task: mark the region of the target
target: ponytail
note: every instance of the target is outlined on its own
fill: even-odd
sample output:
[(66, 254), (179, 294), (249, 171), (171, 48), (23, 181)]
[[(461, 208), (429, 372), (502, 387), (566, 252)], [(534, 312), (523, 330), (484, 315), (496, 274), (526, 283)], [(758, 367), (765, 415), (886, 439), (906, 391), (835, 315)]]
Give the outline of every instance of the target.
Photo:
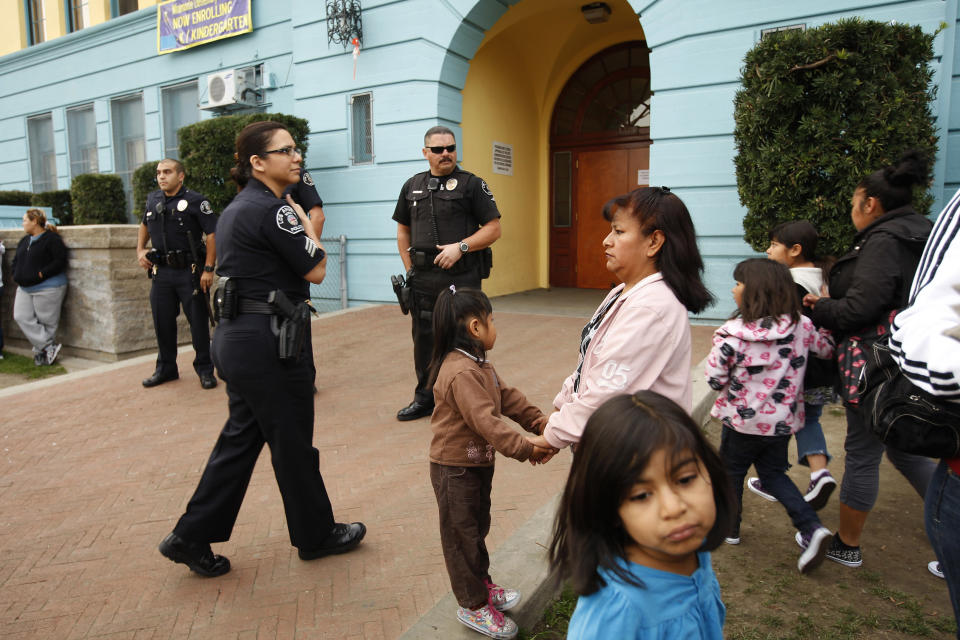
[(42, 229), (45, 231), (50, 231), (54, 233), (59, 234), (57, 227), (53, 224), (48, 222), (44, 212), (39, 209), (33, 208), (26, 211), (26, 216), (35, 223)]
[(468, 352), (481, 360), (485, 358), (484, 345), (469, 334), (467, 326), (469, 319), (476, 318), (485, 321), (493, 313), (490, 301), (482, 291), (473, 289), (456, 289), (452, 284), (449, 289), (443, 290), (437, 298), (433, 311), (433, 350), (429, 370), (429, 385), (434, 385), (441, 365), (447, 354), (458, 348)]
[(913, 185), (926, 185), (929, 179), (930, 158), (918, 149), (909, 149), (900, 156), (896, 163), (874, 172), (867, 176), (857, 185), (857, 189), (862, 189), (865, 197), (874, 197), (878, 199), (885, 213), (909, 204), (913, 201)]

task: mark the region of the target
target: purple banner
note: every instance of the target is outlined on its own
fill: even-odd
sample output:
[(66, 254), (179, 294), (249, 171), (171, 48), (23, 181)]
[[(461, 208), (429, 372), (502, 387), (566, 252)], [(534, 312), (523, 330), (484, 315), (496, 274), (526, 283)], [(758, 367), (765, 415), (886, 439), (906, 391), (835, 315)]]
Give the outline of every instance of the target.
[(157, 5), (157, 45), (159, 55), (185, 49), (252, 31), (252, 25), (250, 0), (166, 0)]

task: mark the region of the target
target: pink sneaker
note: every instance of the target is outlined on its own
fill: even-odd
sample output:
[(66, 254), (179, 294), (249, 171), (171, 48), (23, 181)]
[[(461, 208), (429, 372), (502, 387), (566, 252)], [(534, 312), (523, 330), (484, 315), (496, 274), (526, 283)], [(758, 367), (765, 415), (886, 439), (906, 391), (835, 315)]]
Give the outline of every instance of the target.
[(478, 609), (473, 610), (462, 607), (458, 608), (457, 617), (459, 621), (468, 627), (482, 634), (498, 640), (509, 640), (515, 637), (519, 631), (515, 622), (498, 611), (494, 606), (487, 604)]
[(500, 611), (505, 611), (510, 609), (517, 605), (521, 599), (521, 593), (515, 589), (503, 588), (488, 580), (484, 580), (488, 590), (489, 600), (487, 601)]

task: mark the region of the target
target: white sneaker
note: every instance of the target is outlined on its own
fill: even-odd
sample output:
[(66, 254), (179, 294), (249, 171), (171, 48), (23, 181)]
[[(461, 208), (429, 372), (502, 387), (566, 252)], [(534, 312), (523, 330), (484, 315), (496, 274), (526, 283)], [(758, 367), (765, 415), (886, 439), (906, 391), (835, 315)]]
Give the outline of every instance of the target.
[(944, 573), (942, 572), (941, 567), (939, 562), (935, 560), (928, 563), (927, 567), (930, 572), (935, 576), (942, 579), (945, 579)]
[(798, 569), (801, 573), (805, 574), (811, 571), (820, 565), (825, 557), (833, 535), (826, 527), (821, 526), (810, 533), (809, 536), (798, 532), (796, 536), (798, 544), (805, 548), (798, 560)]
[(499, 640), (510, 640), (518, 634), (518, 628), (515, 622), (501, 613), (493, 606), (489, 604), (475, 610), (458, 607), (457, 619), (466, 626), (480, 633)]
[(62, 348), (62, 344), (57, 343), (49, 346), (46, 350), (46, 364), (51, 366), (55, 362)]
[(757, 477), (750, 477), (747, 482), (748, 489), (757, 495), (771, 502), (778, 502), (777, 498), (768, 492), (763, 488), (759, 478)]
[(505, 611), (510, 609), (517, 605), (521, 600), (521, 596), (520, 592), (514, 589), (504, 588), (492, 582), (485, 580), (488, 591), (489, 598), (488, 602), (494, 606), (498, 611)]

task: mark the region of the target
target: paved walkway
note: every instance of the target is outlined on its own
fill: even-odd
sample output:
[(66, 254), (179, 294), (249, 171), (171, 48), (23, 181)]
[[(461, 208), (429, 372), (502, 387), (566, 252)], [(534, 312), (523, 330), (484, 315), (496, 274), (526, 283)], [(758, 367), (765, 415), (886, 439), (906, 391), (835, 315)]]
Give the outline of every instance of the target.
[[(223, 386), (204, 392), (191, 368), (192, 351), (179, 354), (182, 379), (145, 391), (139, 382), (153, 371), (153, 355), (0, 391), (0, 639), (300, 638), (385, 640), (398, 637), (450, 591), (440, 550), (435, 501), (429, 483), (426, 456), (430, 437), (428, 420), (397, 423), (394, 412), (410, 400), (412, 361), (408, 319), (387, 305), (322, 317), (314, 323), (314, 348), (319, 370), (315, 443), (337, 519), (365, 521), (370, 532), (354, 553), (302, 563), (288, 540), (282, 507), (267, 455), (260, 458), (231, 540), (214, 548), (231, 559), (233, 570), (222, 578), (203, 579), (161, 557), (155, 546), (173, 526), (195, 486), (227, 411)], [(564, 376), (576, 365), (576, 344), (584, 319), (497, 311), (498, 342), (491, 356), (502, 376), (547, 409)], [(542, 468), (500, 459), (494, 483), (492, 529), (487, 544), (494, 551), (560, 490), (570, 464), (566, 452)], [(694, 362), (705, 356), (710, 328), (696, 327)]]

